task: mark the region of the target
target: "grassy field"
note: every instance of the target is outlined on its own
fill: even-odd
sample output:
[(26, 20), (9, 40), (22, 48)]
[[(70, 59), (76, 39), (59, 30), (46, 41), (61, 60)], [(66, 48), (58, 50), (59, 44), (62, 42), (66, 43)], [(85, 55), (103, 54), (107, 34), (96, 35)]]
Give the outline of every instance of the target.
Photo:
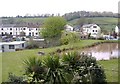
[[(99, 24), (111, 24), (109, 25), (113, 24), (117, 24), (118, 22), (118, 18), (108, 17), (93, 17), (91, 18), (86, 18), (88, 21), (88, 19), (94, 23)], [(77, 18), (79, 19), (75, 19), (68, 22), (72, 24), (74, 24), (72, 25), (76, 24), (76, 22), (81, 18)]]
[[(101, 61), (97, 62), (102, 65), (101, 66), (104, 68), (106, 76), (108, 82), (118, 82), (118, 69), (119, 71), (118, 66), (118, 59), (111, 59), (113, 60), (105, 61)], [(120, 81), (119, 80), (119, 82), (120, 82)]]
[[(39, 56), (37, 53), (40, 51), (44, 51), (45, 53), (49, 53), (55, 51), (59, 48), (59, 49), (68, 48), (75, 48), (73, 47), (81, 48), (81, 47), (90, 45), (97, 42), (101, 42), (101, 40), (82, 40), (79, 42), (67, 45), (59, 46), (50, 48), (42, 49), (35, 49), (27, 50), (12, 52), (8, 52), (2, 53), (2, 55), (0, 59), (2, 59), (2, 61), (0, 63), (2, 63), (2, 81), (3, 81), (7, 80), (8, 76), (8, 73), (11, 72), (12, 72), (18, 76), (19, 76), (23, 75), (24, 71), (23, 63), (23, 59), (27, 59), (27, 57), (32, 56)], [(110, 69), (109, 66), (113, 67), (113, 66), (109, 64), (112, 64), (112, 61), (106, 62), (108, 61), (101, 61), (100, 64), (106, 68)], [(106, 73), (108, 78), (109, 78), (109, 75), (111, 73), (107, 71)], [(117, 69), (117, 66), (115, 66), (115, 69)], [(113, 61), (116, 62), (116, 61), (117, 60)], [(109, 65), (106, 64), (108, 63)], [(116, 80), (115, 78), (114, 81)], [(1, 69), (0, 71), (1, 73)], [(116, 78), (116, 75), (115, 76)]]
[[(101, 27), (102, 31), (106, 31), (109, 32), (113, 31), (112, 28), (113, 30), (118, 22), (118, 18), (108, 17), (93, 17), (91, 18), (86, 18), (88, 21), (88, 19), (92, 21), (92, 22), (97, 24)], [(77, 24), (76, 23), (79, 19), (80, 18), (76, 19), (75, 19), (68, 22), (69, 23), (73, 25)]]
[(38, 21), (38, 23), (42, 22), (47, 18), (16, 18), (14, 19), (18, 22), (23, 21), (24, 22), (28, 22), (37, 23)]

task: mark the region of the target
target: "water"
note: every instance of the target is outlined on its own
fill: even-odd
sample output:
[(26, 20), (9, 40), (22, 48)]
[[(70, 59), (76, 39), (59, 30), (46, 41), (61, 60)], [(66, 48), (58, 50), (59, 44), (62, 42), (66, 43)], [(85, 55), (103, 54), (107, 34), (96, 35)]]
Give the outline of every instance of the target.
[(96, 46), (88, 48), (83, 49), (82, 52), (89, 53), (91, 53), (93, 57), (97, 58), (95, 59), (98, 60), (109, 60), (111, 58), (118, 58), (119, 54), (120, 56), (119, 52), (120, 54), (120, 49), (118, 47), (118, 43), (102, 43), (104, 44), (100, 44)]

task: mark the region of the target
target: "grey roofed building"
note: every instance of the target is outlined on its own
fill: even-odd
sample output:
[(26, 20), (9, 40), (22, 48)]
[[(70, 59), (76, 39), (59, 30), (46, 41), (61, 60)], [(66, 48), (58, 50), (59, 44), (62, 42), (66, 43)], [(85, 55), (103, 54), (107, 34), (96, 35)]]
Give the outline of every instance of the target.
[(96, 24), (85, 24), (81, 27), (84, 28), (89, 28), (94, 25)]
[(10, 24), (2, 24), (1, 23), (0, 28), (3, 27), (22, 27), (35, 28), (40, 28), (42, 24), (36, 23), (31, 23), (21, 22), (23, 23)]
[(13, 27), (17, 24), (2, 24), (1, 27)]

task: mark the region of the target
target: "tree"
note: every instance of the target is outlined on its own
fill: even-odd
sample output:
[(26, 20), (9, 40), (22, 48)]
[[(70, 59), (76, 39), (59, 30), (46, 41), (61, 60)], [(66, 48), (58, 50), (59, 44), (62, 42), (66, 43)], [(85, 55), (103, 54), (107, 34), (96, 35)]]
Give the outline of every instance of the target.
[(43, 28), (41, 32), (41, 33), (43, 37), (44, 38), (50, 42), (51, 40), (53, 42), (54, 39), (58, 39), (56, 41), (61, 37), (62, 31), (63, 29), (64, 31), (64, 27), (66, 23), (66, 20), (64, 18), (60, 17), (50, 17), (46, 19), (44, 23)]
[(63, 33), (60, 40), (61, 44), (66, 45), (70, 43), (72, 43), (76, 42), (80, 40), (79, 35), (78, 33), (72, 32), (63, 32)]

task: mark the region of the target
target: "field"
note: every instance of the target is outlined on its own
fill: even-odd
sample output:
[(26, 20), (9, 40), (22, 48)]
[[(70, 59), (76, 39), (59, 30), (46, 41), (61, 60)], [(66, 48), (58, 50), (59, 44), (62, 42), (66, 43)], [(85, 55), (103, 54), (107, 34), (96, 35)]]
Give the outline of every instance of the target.
[[(115, 27), (116, 26), (118, 22), (118, 18), (108, 17), (93, 17), (89, 18), (86, 18), (87, 21), (88, 19), (94, 23), (98, 24), (101, 28), (103, 30), (101, 31), (108, 32), (112, 32)], [(8, 20), (8, 24), (10, 20), (14, 22), (23, 22), (36, 23), (43, 23), (46, 18), (16, 18)], [(78, 19), (74, 19), (70, 21), (66, 22), (69, 24), (74, 25), (78, 22), (76, 21), (80, 19), (79, 17)], [(5, 22), (6, 23), (7, 22), (6, 19), (2, 19), (3, 24)]]
[[(46, 53), (52, 52), (59, 48), (59, 49), (68, 48), (72, 48), (70, 47), (74, 48), (72, 47), (77, 48), (75, 47), (81, 48), (81, 47), (90, 45), (97, 42), (101, 42), (101, 40), (81, 40), (80, 42), (72, 44), (66, 45), (55, 47), (43, 49), (36, 49), (26, 50), (14, 52), (8, 52), (2, 53), (2, 57), (0, 59), (3, 59), (1, 60), (0, 61), (2, 64), (2, 81), (6, 81), (8, 77), (8, 73), (11, 72), (17, 75), (18, 76), (19, 76), (23, 75), (24, 71), (23, 63), (23, 59), (27, 59), (27, 57), (32, 56), (39, 56), (37, 53), (40, 51), (44, 51)], [(113, 71), (111, 71), (112, 68), (116, 70), (117, 71), (118, 69), (118, 64), (117, 60), (112, 60), (108, 61), (102, 61), (98, 62), (105, 68), (109, 70), (106, 70), (106, 72), (108, 80), (108, 81), (112, 82), (110, 81), (117, 81), (117, 72), (114, 74), (114, 77), (109, 75), (113, 75), (110, 73), (113, 73)], [(1, 83), (1, 79), (0, 81)]]
[(15, 21), (20, 22), (20, 21), (27, 22), (35, 23), (39, 22), (43, 22), (46, 18), (15, 18)]
[[(118, 22), (118, 18), (108, 17), (94, 17), (90, 18), (86, 18), (87, 21), (88, 19), (94, 23), (95, 23), (97, 24), (101, 27), (102, 31), (112, 32)], [(73, 25), (77, 24), (76, 23), (79, 19), (80, 18), (69, 21), (69, 24)]]
[(120, 69), (118, 69), (119, 62), (118, 64), (118, 59), (111, 59), (113, 60), (105, 61), (101, 61), (97, 62), (102, 65), (101, 66), (104, 68), (107, 79), (108, 82), (118, 82), (118, 70), (120, 70)]

